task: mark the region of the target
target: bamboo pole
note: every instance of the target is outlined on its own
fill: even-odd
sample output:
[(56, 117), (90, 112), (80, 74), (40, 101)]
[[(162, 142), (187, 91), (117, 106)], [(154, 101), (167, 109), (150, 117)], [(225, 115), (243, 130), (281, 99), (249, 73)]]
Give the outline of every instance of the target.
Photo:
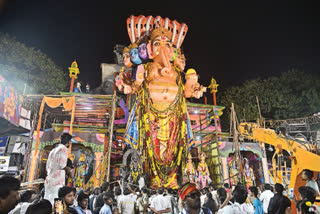
[(200, 137), (201, 143), (201, 148), (200, 146), (201, 150), (201, 154), (203, 151), (203, 147), (202, 142), (203, 144), (202, 135), (202, 126), (201, 117), (201, 113), (199, 110), (199, 115), (200, 129), (200, 133), (201, 139)]
[[(73, 98), (73, 104), (71, 112), (71, 117), (70, 124), (69, 133), (72, 137), (73, 131), (73, 125), (75, 112), (76, 106), (76, 98), (75, 96), (71, 97)], [(71, 142), (69, 147), (68, 150), (68, 155), (69, 159), (71, 157), (72, 147), (72, 142), (70, 141)]]
[(256, 100), (259, 114), (259, 125), (263, 124), (262, 123), (262, 119), (261, 110), (260, 108), (258, 96), (256, 96)]
[[(220, 175), (219, 182), (219, 183), (222, 187), (223, 183), (223, 171), (221, 157), (219, 141), (219, 137), (217, 131), (218, 126), (216, 116), (215, 114), (214, 118), (215, 126), (215, 130), (216, 146), (216, 150), (218, 157), (217, 156), (218, 160), (218, 166), (219, 170), (218, 174)], [(215, 107), (213, 107), (213, 111), (215, 112)]]
[[(112, 146), (113, 130), (113, 126), (115, 114), (115, 110), (116, 96), (116, 90), (115, 81), (114, 82), (113, 94), (112, 103), (111, 114), (111, 118), (109, 118), (109, 139), (107, 155), (108, 155), (107, 173), (107, 182), (111, 181), (110, 180), (110, 163)], [(114, 79), (115, 79), (116, 75), (117, 77), (118, 72), (115, 72), (114, 75)]]
[(25, 163), (26, 161), (25, 165), (24, 174), (22, 182), (25, 182), (26, 180), (28, 169), (30, 168), (29, 165), (32, 146), (33, 140), (33, 135), (36, 124), (36, 121), (38, 112), (35, 112), (33, 116), (32, 125), (31, 129), (29, 133), (29, 142), (27, 151), (26, 156)]
[(242, 170), (242, 160), (240, 152), (240, 149), (238, 141), (238, 134), (236, 121), (236, 117), (234, 108), (234, 104), (232, 103), (231, 111), (233, 127), (233, 142), (235, 146), (235, 161), (237, 165), (237, 169), (239, 173), (239, 180), (242, 181), (243, 181)]

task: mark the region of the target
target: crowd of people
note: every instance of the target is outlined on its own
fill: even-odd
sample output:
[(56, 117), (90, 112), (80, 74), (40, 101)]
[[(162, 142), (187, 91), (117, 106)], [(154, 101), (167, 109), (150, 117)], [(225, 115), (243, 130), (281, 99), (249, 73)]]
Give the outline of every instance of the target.
[[(53, 213), (74, 214), (156, 214), (164, 213), (171, 214), (215, 214), (242, 214), (246, 213), (251, 214), (273, 214), (290, 213), (291, 202), (287, 197), (283, 195), (284, 188), (282, 184), (276, 183), (273, 188), (270, 184), (265, 184), (262, 189), (258, 187), (252, 186), (247, 189), (244, 185), (239, 184), (230, 188), (228, 184), (218, 188), (214, 185), (198, 190), (195, 184), (191, 183), (186, 183), (178, 189), (164, 188), (162, 187), (155, 190), (144, 187), (141, 190), (138, 186), (132, 185), (124, 185), (119, 181), (112, 183), (104, 182), (99, 188), (82, 190), (67, 186), (63, 186), (59, 188), (57, 197), (52, 204), (49, 200), (45, 199), (45, 188), (37, 191), (31, 190), (26, 190), (19, 193), (20, 185), (20, 181), (14, 177), (8, 176), (2, 176), (0, 179), (0, 214), (49, 214)], [(302, 186), (298, 189), (300, 200), (292, 200), (296, 205), (297, 213), (320, 213), (320, 208), (314, 204), (317, 193), (311, 186)]]
[(178, 189), (174, 189), (161, 187), (156, 190), (148, 188), (143, 182), (138, 185), (128, 184), (121, 180), (110, 182), (104, 182), (99, 188), (89, 189), (78, 189), (68, 186), (67, 178), (72, 175), (72, 165), (68, 164), (67, 149), (73, 136), (65, 133), (60, 136), (60, 143), (50, 152), (46, 166), (47, 176), (44, 184), (36, 190), (30, 190), (20, 191), (20, 180), (10, 176), (4, 176), (0, 177), (0, 214), (72, 214), (158, 214), (162, 213), (171, 214), (264, 214), (281, 214), (290, 213), (292, 202), (296, 205), (297, 213), (316, 213), (320, 214), (320, 208), (314, 204), (317, 195), (319, 195), (319, 189), (317, 184), (313, 179), (313, 172), (309, 170), (305, 169), (302, 174), (302, 179), (306, 181), (306, 185), (299, 188), (299, 200), (294, 196), (291, 201), (283, 194), (284, 188), (283, 184), (277, 183), (273, 186), (267, 184), (258, 187), (254, 186), (247, 187), (241, 183), (231, 187), (226, 183), (220, 188), (211, 183), (209, 186), (199, 190), (194, 183), (185, 183)]

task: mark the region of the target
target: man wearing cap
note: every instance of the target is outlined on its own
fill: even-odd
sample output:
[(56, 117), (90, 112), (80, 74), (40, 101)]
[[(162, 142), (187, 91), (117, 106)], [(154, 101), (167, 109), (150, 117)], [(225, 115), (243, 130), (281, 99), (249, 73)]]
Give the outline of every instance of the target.
[(65, 186), (65, 183), (66, 171), (68, 172), (71, 170), (68, 166), (67, 168), (68, 150), (69, 145), (70, 147), (72, 137), (71, 135), (67, 133), (63, 133), (60, 137), (60, 142), (49, 154), (46, 166), (47, 176), (45, 182), (45, 193), (44, 198), (50, 201), (53, 206), (54, 200), (56, 198), (58, 198), (58, 194), (59, 188)]
[(191, 183), (185, 183), (179, 190), (179, 195), (183, 205), (183, 209), (181, 213), (182, 214), (212, 214), (212, 212), (208, 209), (204, 210), (204, 208), (202, 209), (201, 210), (200, 193), (198, 189), (197, 189), (195, 184)]

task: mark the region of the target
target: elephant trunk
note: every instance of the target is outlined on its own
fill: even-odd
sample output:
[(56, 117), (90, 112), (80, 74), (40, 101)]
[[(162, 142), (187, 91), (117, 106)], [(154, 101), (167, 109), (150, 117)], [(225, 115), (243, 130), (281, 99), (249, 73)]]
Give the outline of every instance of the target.
[(169, 68), (170, 66), (170, 61), (169, 54), (168, 50), (164, 47), (161, 47), (160, 50), (160, 57), (162, 60), (162, 61), (164, 68)]

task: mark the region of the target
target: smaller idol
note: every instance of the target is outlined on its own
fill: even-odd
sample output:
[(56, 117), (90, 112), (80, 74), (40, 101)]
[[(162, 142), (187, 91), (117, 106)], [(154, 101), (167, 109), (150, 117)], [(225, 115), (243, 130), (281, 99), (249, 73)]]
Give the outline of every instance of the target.
[(249, 160), (246, 158), (244, 158), (244, 173), (243, 171), (245, 178), (247, 190), (250, 186), (256, 185), (254, 184), (255, 178), (252, 167), (249, 164)]
[(191, 183), (195, 183), (196, 181), (196, 173), (195, 169), (194, 164), (192, 161), (192, 157), (190, 153), (188, 153), (188, 159), (185, 170), (185, 174), (187, 178), (187, 182), (188, 181)]
[(88, 168), (86, 162), (86, 155), (83, 153), (82, 152), (78, 161), (76, 172), (76, 176), (75, 183), (76, 187), (79, 187), (84, 188), (85, 184), (85, 177), (88, 173)]
[(199, 162), (197, 170), (198, 172), (198, 177), (201, 189), (205, 187), (213, 181), (210, 179), (210, 175), (207, 164), (206, 164), (205, 160), (206, 156), (205, 153), (201, 153), (200, 158), (200, 164)]
[(227, 164), (228, 162), (229, 175), (230, 181), (232, 185), (237, 185), (239, 181), (238, 176), (238, 171), (237, 169), (235, 160), (233, 155), (229, 157), (228, 156)]
[(206, 87), (202, 86), (198, 83), (198, 76), (195, 70), (191, 68), (187, 70), (185, 77), (186, 81), (185, 86), (185, 90), (184, 92), (186, 97), (194, 97), (199, 99), (199, 98), (203, 96), (203, 92), (206, 92)]

